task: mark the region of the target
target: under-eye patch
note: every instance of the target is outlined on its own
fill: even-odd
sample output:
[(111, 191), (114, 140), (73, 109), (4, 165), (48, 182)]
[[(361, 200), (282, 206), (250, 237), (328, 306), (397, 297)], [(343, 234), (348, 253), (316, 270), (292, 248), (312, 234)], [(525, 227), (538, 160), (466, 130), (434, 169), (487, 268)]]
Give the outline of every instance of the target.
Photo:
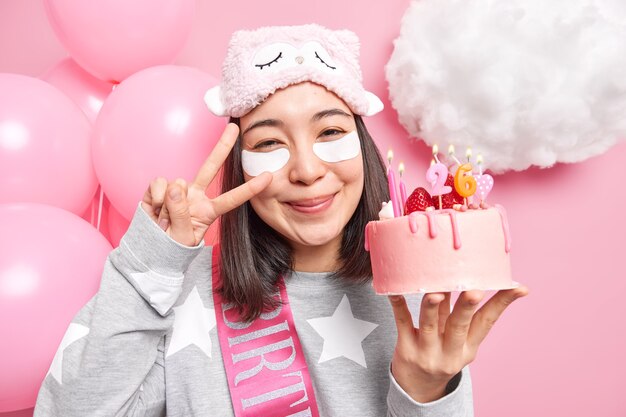
[(326, 142), (318, 142), (313, 145), (313, 152), (322, 160), (330, 163), (339, 162), (357, 157), (360, 153), (360, 143), (358, 135), (356, 131), (352, 131), (339, 139)]
[(243, 169), (249, 176), (257, 176), (266, 171), (272, 172), (276, 172), (286, 165), (290, 157), (289, 149), (281, 148), (268, 152), (254, 152), (243, 150), (242, 153), (242, 163)]

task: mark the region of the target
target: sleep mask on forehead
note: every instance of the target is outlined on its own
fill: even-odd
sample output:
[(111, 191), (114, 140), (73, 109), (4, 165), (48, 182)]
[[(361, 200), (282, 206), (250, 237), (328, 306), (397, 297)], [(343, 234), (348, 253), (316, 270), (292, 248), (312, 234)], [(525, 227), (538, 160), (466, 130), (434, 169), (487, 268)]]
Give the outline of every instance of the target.
[(334, 93), (346, 103), (354, 114), (370, 117), (383, 109), (383, 104), (377, 96), (363, 88), (359, 59), (359, 40), (354, 32), (347, 30), (331, 30), (315, 24), (296, 26), (281, 26), (265, 27), (254, 30), (241, 30), (234, 33), (229, 43), (227, 55), (223, 64), (221, 84), (207, 91), (204, 98), (207, 105), (211, 112), (219, 116), (241, 117), (249, 112), (277, 90), (306, 81), (310, 81), (323, 86)]

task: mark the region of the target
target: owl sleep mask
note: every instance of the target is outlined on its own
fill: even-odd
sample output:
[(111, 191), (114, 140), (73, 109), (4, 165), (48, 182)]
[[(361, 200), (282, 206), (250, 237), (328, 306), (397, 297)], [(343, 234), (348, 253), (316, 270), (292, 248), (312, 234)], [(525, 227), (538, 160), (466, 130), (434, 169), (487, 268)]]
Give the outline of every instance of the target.
[(337, 95), (348, 105), (353, 113), (364, 116), (370, 116), (377, 113), (383, 109), (383, 104), (377, 96), (363, 88), (359, 59), (359, 40), (354, 32), (347, 30), (331, 30), (315, 24), (296, 26), (282, 26), (264, 27), (254, 30), (238, 30), (232, 35), (222, 70), (222, 80), (221, 84), (208, 90), (204, 98), (209, 110), (217, 116), (241, 117), (261, 103), (276, 90), (305, 81), (310, 81), (323, 86)]

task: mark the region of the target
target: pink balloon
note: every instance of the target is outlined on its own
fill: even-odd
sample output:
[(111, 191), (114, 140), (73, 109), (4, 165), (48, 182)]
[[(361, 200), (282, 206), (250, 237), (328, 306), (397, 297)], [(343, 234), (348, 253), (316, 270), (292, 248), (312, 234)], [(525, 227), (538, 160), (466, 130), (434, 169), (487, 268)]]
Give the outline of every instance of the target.
[(79, 66), (75, 61), (70, 58), (65, 58), (58, 63), (41, 76), (41, 79), (56, 87), (64, 93), (76, 103), (86, 115), (89, 121), (93, 124), (99, 111), (102, 106), (104, 101), (112, 90), (114, 84), (96, 78)]
[(195, 0), (113, 0), (101, 1), (45, 0), (44, 4), (50, 22), (58, 38), (78, 64), (100, 79), (108, 81), (122, 81), (133, 73), (151, 66), (172, 63), (182, 49), (190, 33), (195, 9)]
[(0, 332), (2, 338), (0, 352), (0, 412), (17, 410), (33, 407), (41, 383), (50, 367), (54, 355), (72, 318), (78, 311), (97, 291), (106, 258), (112, 248), (108, 241), (91, 226), (77, 216), (56, 207), (38, 204), (0, 204), (0, 318)]
[(6, 73), (0, 75), (0, 191), (0, 203), (15, 202), (33, 202), (53, 205), (81, 215), (89, 204), (97, 188), (97, 180), (93, 166), (91, 154), (91, 140), (92, 128), (89, 122), (78, 106), (56, 88), (41, 80), (26, 76)]
[(212, 115), (206, 107), (203, 97), (207, 89), (217, 83), (212, 77), (198, 69), (176, 66), (159, 66), (144, 70), (133, 75), (116, 87), (104, 104), (94, 127), (94, 166), (104, 191), (111, 203), (124, 218), (130, 220), (150, 183), (155, 177), (162, 176), (172, 181), (180, 177), (192, 181), (224, 129), (226, 120)]

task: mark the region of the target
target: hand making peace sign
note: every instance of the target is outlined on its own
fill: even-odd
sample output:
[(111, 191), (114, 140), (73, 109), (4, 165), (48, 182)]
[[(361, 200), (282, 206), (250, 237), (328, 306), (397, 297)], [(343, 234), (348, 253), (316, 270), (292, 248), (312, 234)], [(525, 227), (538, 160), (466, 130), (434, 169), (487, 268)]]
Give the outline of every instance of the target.
[(145, 193), (142, 202), (142, 207), (159, 226), (173, 239), (182, 245), (195, 246), (202, 240), (210, 225), (221, 215), (241, 205), (265, 189), (272, 182), (272, 175), (266, 172), (235, 188), (213, 199), (206, 197), (206, 191), (209, 185), (214, 179), (237, 140), (239, 128), (236, 124), (229, 123), (211, 153), (198, 172), (193, 182), (188, 186), (184, 180), (178, 179), (170, 183), (164, 178), (160, 177), (152, 181)]

